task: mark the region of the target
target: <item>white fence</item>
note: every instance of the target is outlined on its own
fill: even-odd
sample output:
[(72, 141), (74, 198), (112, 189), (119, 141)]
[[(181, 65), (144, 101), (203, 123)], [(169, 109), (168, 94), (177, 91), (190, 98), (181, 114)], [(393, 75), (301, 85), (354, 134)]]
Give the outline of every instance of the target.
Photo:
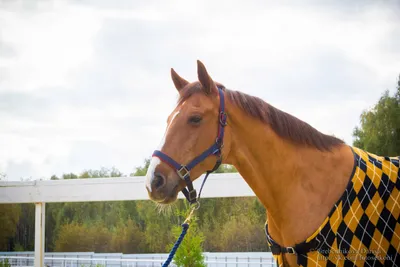
[[(77, 202), (108, 201), (149, 200), (145, 186), (145, 177), (139, 177), (98, 178), (84, 179), (52, 180), (16, 182), (6, 181), (0, 181), (0, 203), (32, 203)], [(255, 196), (254, 192), (249, 187), (239, 173), (222, 173), (220, 174), (212, 174), (209, 176), (202, 192), (202, 198), (231, 197), (236, 197)], [(200, 187), (202, 176), (193, 183), (196, 189)], [(184, 198), (180, 192), (179, 198)]]
[[(105, 266), (110, 267), (160, 267), (169, 254), (134, 254), (106, 253), (80, 252), (78, 253), (45, 253), (44, 264), (48, 267), (101, 267)], [(276, 266), (271, 253), (269, 252), (256, 252), (222, 253), (209, 253), (204, 253), (206, 263), (208, 267), (260, 267)], [(34, 265), (34, 252), (0, 252), (0, 259), (7, 259), (11, 266), (25, 267)], [(176, 265), (170, 264), (171, 267)]]
[[(117, 178), (102, 178), (59, 180), (53, 180), (18, 182), (0, 181), (0, 204), (13, 203), (35, 203), (35, 240), (34, 267), (43, 267), (45, 263), (44, 253), (45, 241), (44, 235), (45, 231), (45, 202), (75, 202), (108, 201), (148, 200), (148, 197), (145, 188), (145, 177), (121, 177)], [(241, 176), (237, 173), (224, 173), (222, 174), (211, 174), (207, 181), (202, 194), (202, 198), (231, 197), (256, 196), (250, 188)], [(195, 188), (199, 188), (203, 177), (198, 178), (194, 183)], [(183, 198), (182, 194), (179, 194), (179, 198)]]

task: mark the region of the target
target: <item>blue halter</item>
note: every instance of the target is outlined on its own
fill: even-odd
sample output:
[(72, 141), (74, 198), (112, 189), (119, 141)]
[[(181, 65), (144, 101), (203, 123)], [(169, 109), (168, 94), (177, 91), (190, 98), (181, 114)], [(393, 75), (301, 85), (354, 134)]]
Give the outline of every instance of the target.
[(203, 187), (208, 175), (218, 169), (222, 162), (222, 152), (224, 132), (224, 128), (227, 124), (227, 115), (225, 111), (225, 107), (224, 94), (222, 89), (218, 87), (218, 89), (220, 100), (220, 106), (219, 119), (218, 132), (217, 137), (214, 144), (209, 148), (186, 165), (180, 164), (164, 153), (158, 150), (154, 151), (152, 156), (157, 157), (162, 161), (174, 168), (180, 178), (184, 180), (187, 186), (187, 188), (182, 189), (182, 192), (191, 205), (197, 202), (197, 193), (193, 186), (192, 182), (190, 178), (190, 171), (198, 164), (207, 158), (208, 156), (213, 155), (217, 156), (217, 160), (215, 165), (212, 170), (207, 171), (206, 175), (203, 181), (200, 189), (198, 198), (199, 198)]

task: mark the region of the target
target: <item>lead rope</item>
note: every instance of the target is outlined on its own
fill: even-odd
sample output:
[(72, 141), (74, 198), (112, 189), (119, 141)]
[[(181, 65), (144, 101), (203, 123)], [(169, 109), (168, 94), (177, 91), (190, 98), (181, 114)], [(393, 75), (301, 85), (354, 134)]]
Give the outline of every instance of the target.
[(195, 210), (197, 210), (200, 206), (199, 202), (196, 202), (192, 207), (190, 213), (181, 226), (182, 226), (182, 231), (179, 237), (171, 250), (167, 259), (163, 264), (162, 267), (168, 267), (171, 262), (176, 252), (184, 238), (186, 234), (189, 227), (190, 221), (193, 214)]
[(206, 175), (201, 185), (197, 201), (191, 206), (191, 210), (188, 216), (182, 225), (182, 231), (176, 242), (171, 250), (167, 259), (163, 264), (162, 267), (168, 267), (172, 260), (176, 252), (184, 238), (188, 230), (192, 216), (195, 210), (199, 209), (200, 205), (199, 199), (205, 182), (208, 176), (212, 171), (207, 171)]

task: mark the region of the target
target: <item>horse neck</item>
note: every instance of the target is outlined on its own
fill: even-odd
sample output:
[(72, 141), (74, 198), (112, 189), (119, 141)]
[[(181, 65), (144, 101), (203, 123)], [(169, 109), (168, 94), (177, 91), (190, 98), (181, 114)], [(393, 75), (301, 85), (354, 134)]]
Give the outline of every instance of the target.
[(281, 244), (288, 246), (303, 241), (317, 229), (329, 212), (344, 190), (350, 177), (354, 161), (351, 149), (344, 144), (325, 152), (313, 148), (297, 145), (280, 137), (266, 124), (249, 116), (235, 106), (228, 104), (230, 123), (230, 133), (231, 145), (226, 162), (235, 166), (267, 210), (269, 231), (274, 239)]

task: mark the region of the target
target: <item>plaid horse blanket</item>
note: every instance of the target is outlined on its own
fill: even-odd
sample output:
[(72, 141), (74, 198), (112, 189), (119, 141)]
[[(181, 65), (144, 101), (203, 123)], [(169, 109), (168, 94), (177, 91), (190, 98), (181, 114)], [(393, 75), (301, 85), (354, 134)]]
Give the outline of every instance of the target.
[(273, 253), (278, 266), (283, 266), (282, 249), (297, 255), (298, 266), (400, 266), (400, 168), (399, 163), (400, 157), (388, 157), (378, 156), (352, 146), (355, 159), (355, 165), (349, 182), (344, 193), (334, 206), (319, 228), (308, 238), (302, 243), (298, 244), (292, 248), (282, 248), (270, 236), (266, 225), (267, 240)]

